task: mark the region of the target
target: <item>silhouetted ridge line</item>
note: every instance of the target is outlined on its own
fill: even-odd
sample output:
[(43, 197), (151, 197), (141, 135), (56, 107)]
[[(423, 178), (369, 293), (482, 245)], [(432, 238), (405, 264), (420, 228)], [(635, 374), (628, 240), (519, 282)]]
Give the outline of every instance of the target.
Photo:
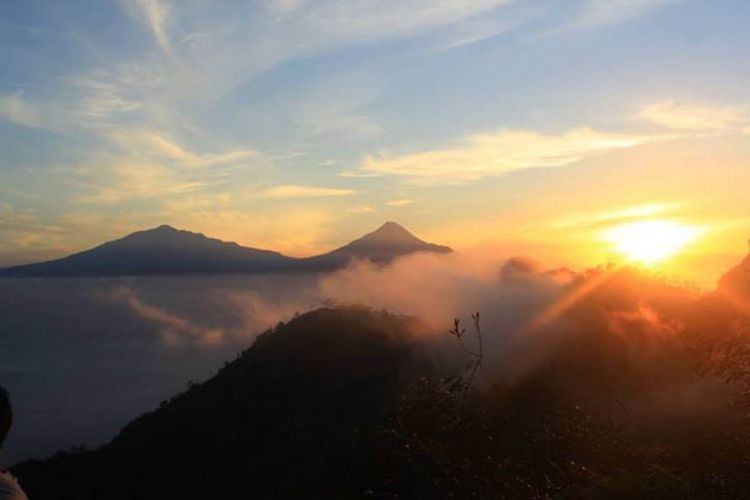
[(326, 491), (346, 491), (350, 484), (369, 484), (375, 477), (373, 463), (378, 443), (372, 439), (372, 429), (383, 422), (387, 412), (418, 368), (416, 354), (425, 337), (417, 320), (357, 307), (310, 311), (258, 337), (254, 344), (205, 383), (191, 385), (189, 390), (128, 424), (115, 439), (100, 449), (88, 452), (58, 454), (46, 461), (28, 461), (14, 468), (31, 498), (333, 498)]
[(353, 259), (365, 259), (378, 263), (388, 262), (400, 256), (419, 252), (442, 253), (448, 253), (452, 251), (450, 247), (438, 245), (426, 242), (418, 238), (397, 223), (388, 221), (376, 230), (343, 246), (323, 255), (305, 259), (307, 265), (320, 270), (339, 268)]
[(387, 222), (375, 231), (329, 253), (309, 258), (293, 258), (274, 251), (240, 246), (234, 242), (227, 242), (197, 233), (164, 225), (152, 229), (135, 232), (120, 239), (104, 243), (94, 248), (59, 259), (43, 262), (12, 267), (0, 270), (0, 277), (45, 277), (155, 275), (223, 274), (332, 271), (345, 265), (352, 259), (365, 259), (380, 263), (388, 262), (400, 256), (418, 252), (448, 253), (451, 248), (424, 242), (395, 222)]

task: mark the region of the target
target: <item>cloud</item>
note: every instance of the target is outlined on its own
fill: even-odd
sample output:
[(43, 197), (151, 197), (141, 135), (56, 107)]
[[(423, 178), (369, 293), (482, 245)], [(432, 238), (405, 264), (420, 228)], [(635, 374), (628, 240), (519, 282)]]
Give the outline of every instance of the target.
[[(510, 0), (385, 0), (381, 2), (324, 0), (309, 2), (297, 0), (271, 0), (259, 2), (236, 2), (218, 9), (214, 2), (175, 2), (167, 0), (120, 0), (127, 12), (150, 31), (161, 52), (167, 54), (170, 60), (167, 64), (158, 52), (148, 51), (136, 57), (114, 52), (111, 63), (98, 63), (80, 75), (69, 75), (60, 80), (69, 85), (51, 96), (57, 108), (97, 120), (126, 113), (136, 113), (148, 121), (180, 121), (186, 119), (183, 104), (194, 100), (211, 101), (237, 89), (259, 74), (288, 61), (352, 45), (414, 36), (466, 20), (505, 4)], [(355, 91), (343, 87), (338, 97), (325, 103), (310, 102), (302, 112), (302, 120), (327, 132), (331, 125), (339, 131), (346, 131), (347, 126), (360, 133), (378, 132), (377, 124), (356, 109), (359, 101)], [(75, 116), (70, 123), (80, 125)], [(329, 125), (329, 121), (341, 124)]]
[(153, 288), (142, 282), (137, 281), (131, 285), (116, 285), (101, 293), (106, 301), (125, 305), (130, 312), (154, 325), (162, 345), (169, 348), (178, 348), (192, 346), (208, 348), (218, 348), (224, 345), (244, 345), (258, 334), (279, 322), (291, 318), (294, 313), (310, 307), (310, 293), (315, 293), (315, 287), (308, 289), (298, 280), (295, 293), (279, 295), (280, 291), (274, 288), (283, 286), (281, 282), (274, 282), (270, 290), (263, 289), (263, 293), (245, 287), (253, 283), (253, 277), (233, 284), (220, 281), (204, 282), (199, 291), (195, 289), (196, 282), (185, 282), (185, 294), (180, 293), (185, 302), (171, 303), (169, 286)]
[(739, 130), (750, 122), (750, 118), (746, 110), (737, 106), (720, 106), (702, 103), (696, 104), (687, 104), (679, 103), (671, 99), (661, 101), (651, 104), (645, 107), (637, 114), (637, 118), (648, 121), (664, 127), (679, 130), (698, 132), (729, 132)]
[(341, 39), (357, 40), (378, 39), (392, 37), (405, 37), (448, 24), (455, 23), (508, 3), (508, 0), (389, 0), (378, 2), (372, 2), (365, 0), (357, 0), (346, 2), (331, 0), (325, 0), (318, 2), (310, 2), (294, 10), (304, 21), (309, 26), (316, 31)]
[[(167, 2), (163, 0), (128, 0), (127, 6), (151, 31), (159, 46), (176, 63), (168, 70), (180, 72), (164, 80), (164, 85), (173, 88), (161, 95), (168, 96), (187, 94), (217, 97), (237, 87), (259, 73), (288, 61), (351, 45), (412, 37), (445, 26), (461, 22), (510, 2), (510, 0), (384, 0), (377, 2), (365, 0), (321, 0), (314, 2), (293, 0), (235, 3), (217, 13), (212, 2)], [(371, 128), (365, 117), (347, 116), (359, 127)], [(181, 37), (169, 37), (167, 24), (173, 33), (187, 33)], [(159, 67), (164, 62), (156, 60), (148, 63)]]
[(454, 49), (489, 40), (518, 29), (526, 23), (544, 15), (545, 9), (539, 5), (533, 5), (528, 2), (516, 2), (507, 2), (504, 7), (472, 17), (436, 30), (431, 36), (434, 46), (433, 50), (437, 52)]
[(43, 260), (58, 256), (68, 248), (65, 244), (67, 234), (64, 225), (46, 222), (33, 210), (17, 210), (8, 203), (0, 202), (0, 267), (24, 263), (36, 258)]
[(367, 172), (360, 170), (343, 170), (338, 173), (339, 177), (352, 178), (372, 178), (381, 177), (383, 174), (376, 172)]
[(74, 183), (84, 191), (79, 200), (84, 203), (95, 204), (113, 204), (138, 199), (192, 193), (207, 185), (209, 181), (191, 176), (181, 175), (169, 167), (159, 164), (126, 160), (122, 161), (118, 160), (108, 165), (96, 164), (83, 165), (73, 170)]
[(169, 55), (172, 55), (172, 48), (170, 40), (167, 34), (165, 24), (169, 10), (165, 0), (132, 0), (134, 5), (151, 31), (160, 48)]
[[(735, 335), (731, 329), (733, 321), (750, 321), (746, 311), (712, 294), (702, 296), (694, 290), (669, 284), (657, 276), (630, 268), (599, 268), (581, 272), (549, 269), (527, 258), (500, 259), (457, 254), (446, 256), (418, 255), (400, 259), (385, 267), (361, 262), (321, 279), (321, 293), (334, 303), (359, 304), (414, 315), (426, 322), (438, 339), (446, 339), (453, 316), (468, 320), (469, 314), (480, 310), (484, 351), (481, 382), (511, 386), (544, 376), (557, 395), (571, 396), (575, 404), (602, 404), (621, 413), (617, 406), (626, 405), (632, 422), (658, 421), (668, 425), (676, 415), (700, 415), (707, 411), (724, 412), (727, 388), (721, 381), (708, 377), (697, 380), (691, 339), (715, 339)], [(469, 342), (475, 340), (468, 324)], [(684, 399), (690, 393), (689, 404)]]
[(58, 225), (48, 224), (41, 220), (36, 212), (25, 210), (17, 211), (14, 207), (7, 203), (0, 202), (0, 252), (6, 253), (37, 251), (41, 249), (47, 250), (52, 247), (60, 247), (61, 238), (64, 234), (63, 228)]
[(350, 209), (349, 211), (350, 213), (359, 214), (371, 213), (375, 211), (375, 208), (372, 207), (367, 205), (360, 205), (362, 206), (357, 206)]
[(122, 129), (109, 136), (124, 149), (135, 151), (140, 155), (173, 161), (178, 165), (184, 167), (207, 167), (241, 161), (257, 156), (258, 152), (248, 149), (237, 149), (220, 153), (196, 153), (188, 150), (179, 144), (156, 132), (136, 129)]
[(656, 139), (651, 136), (602, 132), (586, 128), (580, 128), (556, 135), (524, 130), (503, 130), (499, 132), (470, 136), (454, 147), (397, 156), (381, 155), (377, 157), (367, 156), (360, 165), (359, 172), (366, 174), (383, 174), (405, 177), (415, 181), (427, 183), (457, 183), (473, 181), (486, 177), (499, 176), (530, 168), (549, 168), (566, 166), (594, 155), (631, 147), (651, 141)]
[(629, 21), (649, 14), (657, 10), (673, 4), (679, 3), (684, 0), (585, 0), (581, 5), (572, 19), (568, 22), (561, 25), (552, 31), (556, 32), (578, 30), (591, 30)]
[(683, 206), (678, 203), (650, 203), (609, 210), (603, 212), (569, 213), (558, 219), (552, 222), (551, 227), (558, 229), (591, 228), (593, 229), (610, 226), (621, 223), (647, 219), (672, 213)]
[(73, 105), (70, 111), (89, 120), (101, 120), (117, 114), (134, 112), (143, 109), (143, 88), (144, 82), (129, 84), (128, 80), (134, 79), (123, 74), (121, 69), (114, 73), (98, 70), (91, 73), (70, 78), (69, 82), (81, 93), (80, 98)]
[[(691, 421), (714, 425), (706, 419), (706, 408), (726, 409), (726, 387), (719, 381), (696, 376), (694, 360), (684, 347), (692, 328), (703, 328), (710, 339), (724, 340), (729, 332), (738, 341), (746, 338), (725, 329), (735, 318), (717, 296), (698, 298), (693, 292), (670, 286), (656, 278), (629, 271), (610, 273), (600, 269), (586, 272), (550, 271), (528, 259), (484, 259), (455, 255), (413, 255), (385, 267), (359, 262), (348, 269), (324, 277), (320, 283), (301, 276), (211, 277), (157, 280), (151, 279), (6, 282), (2, 313), (31, 344), (14, 363), (25, 370), (57, 368), (61, 378), (47, 391), (33, 393), (35, 378), (24, 376), (29, 394), (40, 394), (41, 409), (50, 407), (50, 399), (63, 386), (78, 387), (84, 395), (101, 394), (101, 387), (117, 387), (128, 402), (128, 413), (118, 416), (112, 428), (96, 435), (99, 442), (130, 417), (134, 407), (127, 394), (143, 392), (139, 384), (144, 381), (156, 391), (134, 408), (140, 412), (154, 406), (166, 394), (174, 394), (189, 380), (203, 379), (251, 342), (257, 333), (279, 321), (290, 319), (295, 311), (303, 312), (328, 299), (419, 315), (431, 326), (439, 351), (436, 361), (460, 355), (460, 350), (447, 332), (455, 315), (468, 319), (468, 313), (480, 310), (485, 352), (479, 383), (496, 383), (501, 394), (525, 381), (546, 382), (544, 397), (529, 401), (556, 404), (552, 397), (569, 396), (564, 401), (586, 408), (593, 398), (615, 409), (621, 423), (623, 405), (628, 408), (627, 427), (640, 429), (647, 418), (659, 418), (667, 426)], [(547, 326), (534, 331), (525, 328), (544, 312), (561, 311)], [(59, 414), (73, 419), (69, 398), (62, 398), (49, 422), (60, 422)], [(76, 435), (68, 441), (54, 441), (54, 448), (64, 448), (82, 440)], [(89, 387), (92, 367), (100, 368), (97, 383)], [(469, 324), (467, 343), (474, 339)], [(69, 432), (54, 432), (55, 436), (70, 436)], [(111, 385), (118, 380), (128, 384)]]
[(306, 198), (333, 197), (350, 196), (358, 193), (356, 190), (339, 188), (332, 188), (297, 185), (280, 185), (264, 191), (264, 196), (271, 198)]
[(108, 127), (102, 138), (109, 145), (107, 153), (95, 153), (77, 166), (65, 170), (69, 174), (68, 181), (82, 192), (77, 199), (85, 203), (113, 204), (147, 198), (159, 197), (164, 207), (185, 202), (180, 196), (211, 192), (218, 186), (228, 183), (228, 177), (240, 166), (247, 166), (249, 161), (262, 160), (255, 150), (237, 148), (221, 152), (206, 153), (193, 151), (155, 131), (124, 127)]
[(62, 228), (58, 226), (45, 224), (41, 222), (36, 212), (30, 210), (20, 211), (15, 210), (14, 207), (7, 203), (0, 202), (0, 231), (5, 230), (33, 230), (45, 232), (61, 232)]
[(38, 107), (28, 101), (19, 93), (15, 93), (8, 95), (0, 95), (0, 118), (19, 125), (36, 128), (43, 126), (43, 117), (41, 112)]
[(190, 341), (199, 342), (203, 345), (210, 346), (219, 344), (224, 340), (225, 332), (219, 328), (203, 327), (186, 318), (155, 306), (144, 302), (132, 288), (122, 286), (112, 291), (109, 295), (110, 300), (123, 302), (136, 314), (159, 325), (159, 334), (166, 346), (178, 346)]
[(27, 98), (20, 92), (0, 96), (0, 118), (29, 127), (42, 128), (63, 134), (80, 138), (90, 139), (89, 133), (100, 139), (106, 136), (110, 129), (118, 126), (116, 120), (127, 115), (144, 117), (148, 113), (164, 112), (162, 96), (157, 96), (159, 90), (164, 88), (166, 77), (163, 69), (156, 66), (137, 63), (126, 63), (108, 67), (104, 66), (78, 74), (59, 77), (60, 85), (52, 91)]
[(405, 206), (413, 204), (417, 200), (407, 199), (395, 199), (397, 200), (393, 200), (386, 202), (386, 205), (394, 207), (398, 207)]

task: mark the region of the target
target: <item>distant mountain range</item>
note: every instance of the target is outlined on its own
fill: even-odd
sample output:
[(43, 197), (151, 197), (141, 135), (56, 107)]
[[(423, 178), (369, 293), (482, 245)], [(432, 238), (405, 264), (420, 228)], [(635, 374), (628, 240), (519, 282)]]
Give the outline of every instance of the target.
[(120, 239), (105, 243), (92, 249), (54, 260), (0, 269), (0, 277), (48, 277), (216, 274), (331, 271), (346, 265), (351, 259), (365, 259), (378, 263), (388, 262), (398, 257), (418, 252), (450, 253), (449, 247), (428, 243), (419, 239), (395, 222), (387, 222), (378, 229), (346, 245), (325, 254), (306, 258), (293, 258), (274, 251), (246, 247), (165, 225), (149, 230), (136, 232)]

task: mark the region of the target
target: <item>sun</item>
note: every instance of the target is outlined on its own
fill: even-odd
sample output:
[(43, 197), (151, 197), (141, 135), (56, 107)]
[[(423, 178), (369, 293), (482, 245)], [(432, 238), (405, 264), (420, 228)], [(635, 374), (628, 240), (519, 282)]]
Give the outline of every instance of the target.
[(631, 261), (649, 265), (661, 262), (680, 253), (685, 247), (696, 240), (701, 232), (698, 228), (668, 220), (646, 220), (622, 224), (607, 230), (604, 234), (605, 239), (613, 246), (616, 251)]

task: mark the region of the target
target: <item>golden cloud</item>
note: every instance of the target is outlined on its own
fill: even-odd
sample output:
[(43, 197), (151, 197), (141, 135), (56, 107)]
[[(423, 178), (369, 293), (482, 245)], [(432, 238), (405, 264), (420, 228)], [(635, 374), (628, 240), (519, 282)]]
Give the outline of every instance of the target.
[(280, 185), (267, 190), (264, 193), (265, 196), (271, 198), (303, 198), (326, 197), (333, 197), (348, 196), (356, 194), (357, 190), (348, 189), (319, 187), (299, 185)]
[(719, 106), (708, 104), (681, 104), (669, 99), (646, 106), (638, 113), (637, 117), (671, 129), (684, 130), (700, 132), (713, 132), (737, 130), (748, 124), (748, 115), (742, 108), (734, 106)]
[(521, 130), (505, 130), (495, 133), (470, 136), (454, 147), (396, 156), (365, 157), (358, 170), (365, 174), (385, 174), (406, 177), (424, 183), (460, 183), (477, 180), (485, 177), (500, 176), (527, 169), (559, 167), (566, 166), (594, 155), (631, 147), (657, 139), (653, 136), (601, 132), (587, 128), (579, 128), (557, 135)]

